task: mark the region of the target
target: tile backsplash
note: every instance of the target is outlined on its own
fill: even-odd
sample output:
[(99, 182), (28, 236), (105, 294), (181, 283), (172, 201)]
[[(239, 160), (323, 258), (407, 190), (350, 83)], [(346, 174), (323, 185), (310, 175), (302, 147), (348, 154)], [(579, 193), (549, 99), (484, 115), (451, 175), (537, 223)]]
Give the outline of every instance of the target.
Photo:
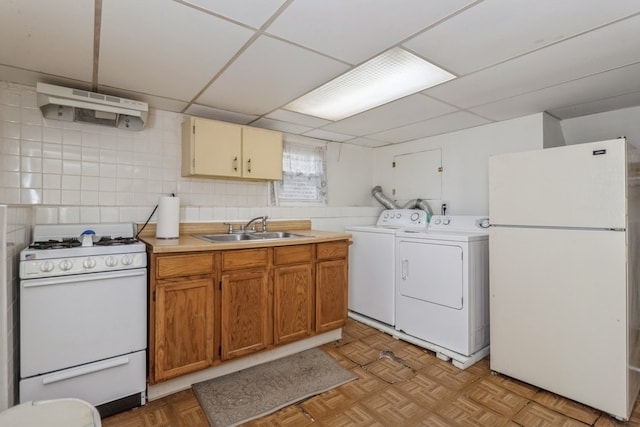
[(181, 114), (152, 109), (145, 129), (139, 132), (126, 131), (107, 127), (43, 119), (37, 104), (35, 88), (0, 82), (0, 202), (12, 205), (31, 205), (37, 207), (36, 222), (78, 222), (145, 221), (161, 195), (176, 193), (184, 206), (230, 207), (239, 208), (268, 206), (268, 184), (264, 182), (239, 182), (220, 180), (185, 178), (180, 177)]
[(102, 126), (43, 119), (38, 107), (36, 88), (0, 81), (0, 203), (12, 206), (32, 206), (35, 223), (145, 222), (161, 196), (175, 193), (181, 200), (180, 220), (189, 222), (246, 219), (261, 215), (268, 215), (273, 218), (297, 218), (312, 219), (314, 227), (342, 231), (345, 224), (375, 222), (380, 207), (270, 207), (269, 183), (181, 177), (181, 124), (184, 118), (183, 114), (151, 109), (146, 127), (139, 133)]

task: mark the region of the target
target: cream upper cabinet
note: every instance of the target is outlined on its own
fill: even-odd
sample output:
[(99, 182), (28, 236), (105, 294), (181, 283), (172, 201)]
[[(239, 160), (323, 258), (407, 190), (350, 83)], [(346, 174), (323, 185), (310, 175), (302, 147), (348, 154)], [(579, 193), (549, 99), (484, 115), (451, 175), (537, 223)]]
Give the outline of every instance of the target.
[(282, 180), (282, 160), (283, 156), (282, 143), (282, 134), (279, 132), (245, 126), (242, 130), (242, 141), (243, 161), (242, 176), (248, 178), (259, 179), (278, 180)]
[(278, 132), (201, 118), (190, 118), (183, 122), (182, 171), (182, 176), (221, 177), (257, 180), (282, 180), (282, 134)]

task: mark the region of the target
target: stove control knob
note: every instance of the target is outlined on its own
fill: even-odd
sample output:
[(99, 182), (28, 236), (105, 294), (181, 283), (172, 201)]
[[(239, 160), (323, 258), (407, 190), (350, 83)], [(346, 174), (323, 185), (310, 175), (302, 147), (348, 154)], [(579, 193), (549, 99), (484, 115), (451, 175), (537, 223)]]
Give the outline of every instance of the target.
[(39, 268), (41, 272), (46, 272), (44, 273), (51, 272), (54, 268), (55, 267), (54, 265), (51, 261), (47, 261), (40, 264)]
[(116, 266), (118, 262), (116, 258), (112, 256), (110, 256), (106, 258), (105, 262), (106, 266), (111, 267), (112, 267)]
[(62, 260), (59, 265), (59, 268), (64, 271), (66, 271), (70, 270), (73, 266), (73, 265), (72, 261), (68, 260)]
[(124, 255), (121, 260), (122, 264), (126, 266), (130, 265), (133, 263), (134, 259), (131, 255)]
[(91, 258), (86, 258), (83, 262), (82, 264), (85, 269), (90, 269), (95, 267), (96, 266), (96, 262), (95, 259)]

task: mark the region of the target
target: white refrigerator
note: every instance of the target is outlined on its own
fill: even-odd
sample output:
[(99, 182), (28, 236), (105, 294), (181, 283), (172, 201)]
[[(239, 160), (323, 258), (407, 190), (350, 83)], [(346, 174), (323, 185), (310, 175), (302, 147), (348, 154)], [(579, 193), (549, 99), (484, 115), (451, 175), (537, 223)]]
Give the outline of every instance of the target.
[(628, 419), (640, 389), (640, 295), (638, 283), (640, 276), (639, 230), (640, 212), (640, 168), (638, 154), (624, 138), (612, 140), (495, 156), (489, 162), (490, 214), (490, 361), (492, 370), (531, 384), (603, 411), (621, 419)]

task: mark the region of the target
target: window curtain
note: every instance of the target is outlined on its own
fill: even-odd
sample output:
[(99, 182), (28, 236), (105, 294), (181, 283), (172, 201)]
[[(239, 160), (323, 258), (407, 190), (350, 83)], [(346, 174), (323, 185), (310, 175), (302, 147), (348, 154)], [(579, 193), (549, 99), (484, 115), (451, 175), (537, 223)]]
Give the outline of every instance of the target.
[(285, 143), (283, 149), (283, 177), (282, 181), (277, 182), (275, 186), (277, 199), (284, 201), (295, 201), (318, 202), (326, 203), (327, 194), (326, 175), (326, 147), (291, 143)]

